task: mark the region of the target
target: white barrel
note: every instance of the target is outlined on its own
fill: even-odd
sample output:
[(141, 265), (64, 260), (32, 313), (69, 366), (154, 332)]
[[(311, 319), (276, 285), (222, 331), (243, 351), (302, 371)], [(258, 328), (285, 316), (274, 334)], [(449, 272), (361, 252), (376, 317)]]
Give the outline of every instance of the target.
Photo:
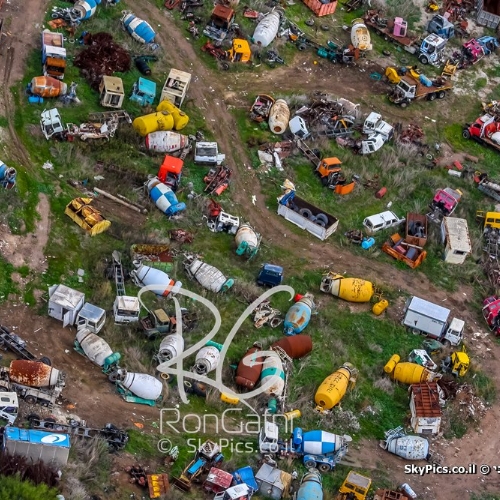
[(146, 136), (145, 141), (146, 148), (151, 151), (154, 151), (160, 153), (168, 153), (180, 150), (187, 146), (189, 142), (189, 138), (187, 136), (170, 131), (159, 131), (151, 133)]
[(251, 248), (256, 248), (258, 245), (258, 237), (256, 233), (252, 227), (247, 224), (242, 224), (239, 228), (235, 236), (235, 240), (238, 247), (244, 242)]
[(204, 375), (209, 373), (217, 368), (220, 358), (220, 352), (216, 347), (212, 346), (204, 346), (197, 354), (195, 360), (194, 371), (200, 375)]
[(281, 19), (279, 12), (271, 12), (262, 19), (257, 25), (253, 35), (253, 42), (263, 47), (267, 47), (275, 38), (278, 32), (279, 27)]
[(161, 362), (165, 362), (175, 358), (183, 352), (184, 348), (184, 340), (182, 336), (178, 334), (172, 334), (165, 337), (160, 344), (158, 356)]
[[(162, 285), (158, 289), (152, 290), (156, 295), (163, 296), (167, 296), (171, 293), (173, 295), (178, 292), (182, 285), (180, 281), (176, 282), (168, 276), (168, 274), (163, 271), (141, 264), (133, 263), (139, 267), (131, 272), (131, 277), (135, 284), (139, 286)], [(172, 287), (171, 290), (166, 287)]]
[(163, 389), (163, 385), (161, 381), (150, 375), (138, 373), (131, 373), (127, 372), (121, 384), (127, 389), (135, 395), (143, 399), (155, 401), (161, 396)]
[(290, 118), (290, 111), (286, 102), (286, 101), (282, 99), (277, 99), (273, 105), (270, 111), (269, 119), (268, 121), (270, 130), (275, 134), (283, 134), (287, 129)]
[(106, 341), (86, 328), (82, 328), (77, 331), (76, 338), (77, 341), (87, 357), (93, 362), (102, 367), (106, 359), (114, 353)]
[(276, 356), (266, 358), (263, 364), (261, 375), (261, 385), (263, 386), (271, 380), (273, 381), (272, 385), (264, 392), (270, 396), (279, 397), (283, 393), (285, 382), (285, 376), (282, 361)]
[(216, 268), (196, 258), (188, 267), (189, 273), (205, 288), (214, 292), (218, 293), (228, 281), (222, 272)]
[(407, 496), (411, 499), (417, 499), (417, 495), (407, 482), (405, 483), (400, 486), (401, 491)]

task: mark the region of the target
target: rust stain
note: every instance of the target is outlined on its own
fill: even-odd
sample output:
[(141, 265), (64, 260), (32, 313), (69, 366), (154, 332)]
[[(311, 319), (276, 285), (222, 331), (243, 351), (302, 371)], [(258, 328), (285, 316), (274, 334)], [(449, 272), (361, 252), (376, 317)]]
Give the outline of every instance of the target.
[(15, 360), (10, 363), (9, 377), (13, 381), (31, 387), (43, 387), (49, 385), (51, 368), (43, 363), (34, 361), (22, 360)]

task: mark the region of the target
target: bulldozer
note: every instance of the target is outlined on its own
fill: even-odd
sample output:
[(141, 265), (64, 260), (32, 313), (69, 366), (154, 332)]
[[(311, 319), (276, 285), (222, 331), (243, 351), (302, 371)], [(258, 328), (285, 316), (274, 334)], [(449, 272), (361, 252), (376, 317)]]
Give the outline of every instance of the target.
[(94, 199), (90, 198), (78, 197), (78, 198), (74, 199), (66, 206), (65, 213), (67, 215), (77, 224), (92, 236), (99, 234), (107, 230), (112, 223), (104, 217), (100, 212), (100, 211), (90, 205)]
[(463, 346), (461, 351), (456, 351), (442, 360), (441, 365), (441, 370), (446, 373), (450, 373), (456, 377), (464, 377), (469, 369), (470, 363), (470, 359), (468, 355), (465, 350)]

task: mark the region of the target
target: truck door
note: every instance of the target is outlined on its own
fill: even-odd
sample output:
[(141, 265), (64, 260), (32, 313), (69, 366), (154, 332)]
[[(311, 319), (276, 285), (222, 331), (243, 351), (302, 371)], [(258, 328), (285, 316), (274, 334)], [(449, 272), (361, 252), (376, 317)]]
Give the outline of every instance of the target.
[(63, 327), (65, 327), (72, 324), (73, 323), (72, 318), (72, 311), (64, 309), (63, 310)]

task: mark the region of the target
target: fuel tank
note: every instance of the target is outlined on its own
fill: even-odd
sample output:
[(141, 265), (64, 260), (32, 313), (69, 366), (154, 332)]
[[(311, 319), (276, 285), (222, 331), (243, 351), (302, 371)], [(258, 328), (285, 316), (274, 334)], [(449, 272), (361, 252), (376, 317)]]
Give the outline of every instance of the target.
[(263, 366), (264, 357), (258, 355), (257, 353), (261, 350), (260, 346), (253, 345), (246, 353), (239, 363), (237, 368), (235, 381), (238, 386), (249, 389), (253, 389), (260, 378)]
[(312, 296), (308, 296), (306, 295), (290, 307), (285, 317), (284, 324), (284, 334), (290, 336), (301, 333), (307, 326), (310, 320), (314, 304)]
[(274, 342), (270, 347), (273, 351), (276, 348), (282, 349), (290, 358), (295, 359), (299, 359), (305, 356), (311, 352), (313, 346), (312, 342), (312, 338), (307, 335), (301, 334), (293, 336), (284, 337), (278, 341)]

